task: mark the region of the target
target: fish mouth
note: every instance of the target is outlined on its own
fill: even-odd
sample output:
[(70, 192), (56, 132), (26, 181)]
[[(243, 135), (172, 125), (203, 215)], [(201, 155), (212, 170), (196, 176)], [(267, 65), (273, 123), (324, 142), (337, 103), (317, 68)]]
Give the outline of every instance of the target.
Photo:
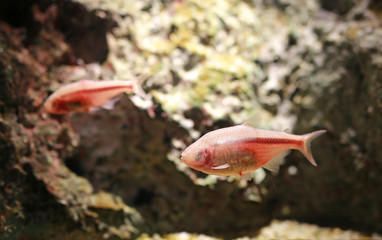
[(184, 150), (181, 154), (181, 160), (184, 161), (185, 156), (185, 152)]

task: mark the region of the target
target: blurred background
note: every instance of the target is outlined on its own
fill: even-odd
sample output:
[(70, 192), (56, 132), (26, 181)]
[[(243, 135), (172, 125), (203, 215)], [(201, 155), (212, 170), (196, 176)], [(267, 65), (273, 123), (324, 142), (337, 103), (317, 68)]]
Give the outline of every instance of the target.
[[(377, 0), (183, 0), (13, 0), (1, 0), (0, 5), (0, 239), (295, 239), (381, 239), (382, 224), (382, 3)], [(297, 135), (327, 128), (327, 133), (313, 142), (312, 148), (318, 167), (311, 166), (298, 151), (287, 156), (277, 175), (259, 168), (251, 182), (235, 177), (216, 177), (191, 170), (180, 159), (181, 151), (209, 131), (242, 123), (252, 117), (256, 119), (259, 128), (291, 131)], [(148, 77), (141, 85), (149, 98), (124, 94), (112, 110), (62, 115), (48, 115), (41, 107), (45, 99), (62, 85), (83, 79), (108, 80), (115, 79), (132, 80), (141, 75)]]

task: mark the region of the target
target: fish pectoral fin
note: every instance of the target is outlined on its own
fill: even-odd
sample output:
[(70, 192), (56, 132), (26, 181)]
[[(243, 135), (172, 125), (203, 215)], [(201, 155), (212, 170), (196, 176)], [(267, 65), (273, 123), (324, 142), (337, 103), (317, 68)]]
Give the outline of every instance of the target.
[(283, 162), (284, 157), (290, 153), (290, 150), (287, 150), (282, 152), (273, 158), (265, 164), (262, 167), (272, 172), (278, 173), (279, 169), (279, 167), (284, 161)]
[(225, 169), (229, 168), (230, 165), (227, 163), (222, 165), (216, 166), (211, 166), (211, 169), (217, 170), (221, 169)]

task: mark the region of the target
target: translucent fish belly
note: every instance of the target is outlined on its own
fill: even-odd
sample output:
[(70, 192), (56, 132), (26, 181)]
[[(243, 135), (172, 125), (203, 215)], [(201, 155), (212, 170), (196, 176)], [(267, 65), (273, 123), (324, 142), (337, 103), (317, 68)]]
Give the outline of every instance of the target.
[(258, 164), (256, 160), (254, 152), (250, 151), (250, 150), (245, 148), (239, 147), (235, 144), (228, 144), (232, 146), (227, 146), (227, 144), (223, 144), (218, 147), (216, 147), (214, 157), (214, 165), (218, 165), (229, 164), (229, 168), (223, 172), (239, 174), (239, 172), (247, 171), (256, 169)]

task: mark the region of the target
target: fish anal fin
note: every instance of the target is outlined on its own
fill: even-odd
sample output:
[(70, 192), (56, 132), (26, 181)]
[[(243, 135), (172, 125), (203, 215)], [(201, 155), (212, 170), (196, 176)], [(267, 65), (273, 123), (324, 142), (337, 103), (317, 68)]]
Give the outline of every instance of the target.
[(87, 112), (95, 112), (99, 111), (103, 109), (108, 110), (113, 110), (115, 106), (115, 104), (122, 98), (120, 97), (116, 97), (109, 100), (102, 105), (97, 107), (88, 107), (84, 110)]
[(122, 98), (120, 97), (116, 97), (114, 98), (113, 98), (109, 100), (100, 107), (107, 110), (111, 110), (114, 109), (115, 104)]
[(253, 177), (253, 172), (251, 171), (249, 172), (242, 173), (240, 174), (241, 178), (242, 179), (248, 181), (250, 181)]
[(287, 150), (280, 153), (273, 158), (262, 166), (264, 168), (272, 172), (278, 173), (279, 169), (279, 167), (284, 161), (284, 157), (290, 153), (290, 150)]
[(227, 163), (222, 165), (216, 166), (211, 166), (211, 169), (216, 170), (225, 169), (229, 168), (230, 165)]

